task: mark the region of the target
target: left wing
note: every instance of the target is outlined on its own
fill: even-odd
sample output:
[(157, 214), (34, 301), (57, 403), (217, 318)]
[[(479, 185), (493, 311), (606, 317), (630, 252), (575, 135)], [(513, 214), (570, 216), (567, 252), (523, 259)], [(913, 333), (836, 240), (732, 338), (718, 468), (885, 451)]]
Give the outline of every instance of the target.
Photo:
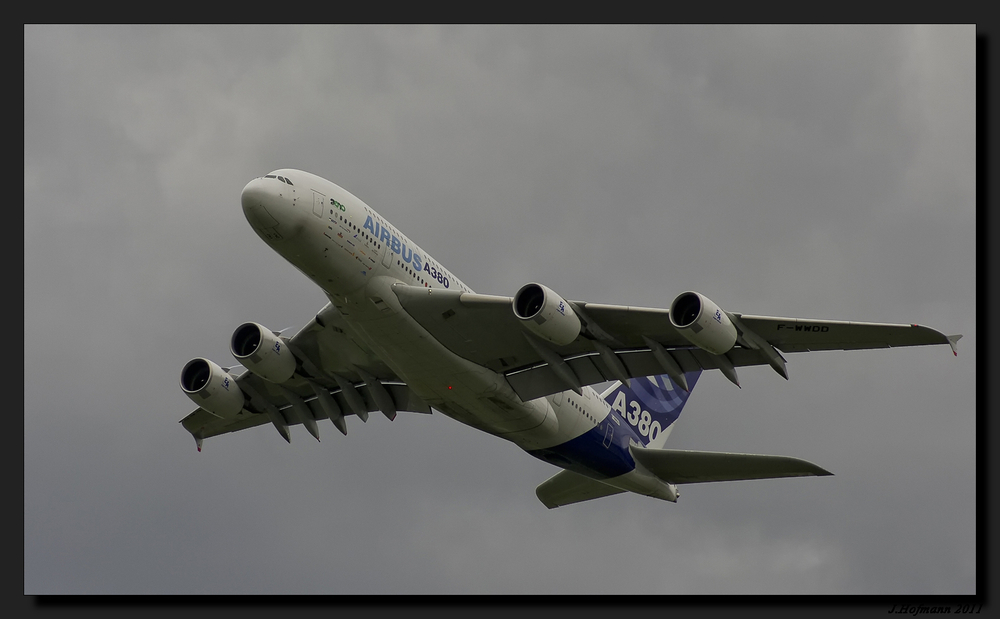
[(296, 359), (296, 373), (281, 385), (267, 381), (248, 370), (234, 377), (237, 385), (247, 398), (246, 406), (232, 417), (222, 417), (200, 407), (181, 420), (181, 424), (193, 435), (200, 449), (205, 438), (271, 423), (286, 440), (290, 440), (289, 426), (302, 425), (319, 440), (317, 420), (330, 419), (342, 433), (346, 434), (346, 425), (342, 417), (353, 414), (366, 421), (370, 412), (381, 411), (391, 419), (400, 411), (430, 414), (431, 408), (410, 390), (375, 354), (351, 337), (344, 322), (333, 305), (329, 304), (292, 338), (278, 337)]
[[(222, 418), (202, 408), (198, 408), (179, 422), (198, 440), (241, 430), (273, 422), (266, 412), (257, 413), (245, 409), (231, 419)], [(430, 407), (410, 391), (409, 387), (402, 383), (382, 382), (397, 410), (401, 411), (431, 414)], [(289, 426), (310, 423), (300, 417), (286, 398), (263, 391), (268, 402), (274, 405), (280, 416), (279, 423)], [(367, 414), (381, 410), (372, 387), (362, 382), (352, 386), (361, 397), (363, 413), (367, 419)], [(329, 418), (315, 394), (302, 393), (301, 397), (308, 410), (310, 419), (314, 421)], [(345, 415), (358, 415), (341, 387), (326, 388), (337, 404), (338, 410)], [(237, 384), (246, 389), (247, 382), (255, 379), (261, 383), (265, 382), (247, 372), (237, 377)]]
[(564, 301), (580, 321), (579, 335), (567, 343), (558, 344), (535, 335), (535, 326), (515, 315), (512, 298), (410, 286), (399, 284), (392, 287), (403, 308), (438, 341), (460, 356), (504, 374), (513, 389), (524, 401), (585, 385), (666, 373), (684, 386), (683, 373), (717, 368), (737, 385), (736, 367), (768, 364), (787, 379), (783, 353), (822, 350), (846, 350), (939, 344), (949, 344), (954, 352), (958, 338), (918, 325), (848, 322), (744, 315), (720, 311), (732, 323), (736, 339), (729, 350), (719, 355), (696, 344), (671, 322), (669, 310)]

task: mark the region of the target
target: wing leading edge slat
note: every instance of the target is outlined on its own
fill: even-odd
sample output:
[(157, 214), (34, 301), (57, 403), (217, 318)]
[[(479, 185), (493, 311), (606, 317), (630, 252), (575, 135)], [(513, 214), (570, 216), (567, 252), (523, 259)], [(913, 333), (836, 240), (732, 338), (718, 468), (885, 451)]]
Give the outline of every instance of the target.
[[(508, 373), (506, 377), (513, 390), (525, 401), (565, 390), (565, 384), (554, 370), (544, 362)], [(566, 362), (579, 378), (581, 383), (589, 385), (617, 380), (613, 372), (608, 369), (598, 352), (567, 358)], [(615, 351), (630, 377), (651, 376), (663, 374), (664, 369), (650, 349)], [(682, 372), (688, 372), (707, 369), (720, 369), (719, 360), (713, 355), (699, 349), (689, 347), (668, 349), (670, 354), (678, 363)], [(767, 360), (757, 351), (746, 349), (735, 349), (726, 354), (735, 367), (741, 367), (767, 364)]]

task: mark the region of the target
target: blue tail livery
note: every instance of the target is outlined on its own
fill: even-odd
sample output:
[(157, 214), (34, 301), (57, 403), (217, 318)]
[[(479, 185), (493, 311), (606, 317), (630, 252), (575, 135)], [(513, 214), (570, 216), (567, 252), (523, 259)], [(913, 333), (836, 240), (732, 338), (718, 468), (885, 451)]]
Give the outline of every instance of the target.
[[(532, 454), (565, 468), (536, 488), (536, 494), (545, 507), (552, 508), (621, 493), (625, 490), (673, 502), (677, 501), (680, 484), (790, 477), (831, 475), (827, 471), (807, 461), (783, 456), (662, 449), (690, 394), (666, 375), (632, 378), (629, 385), (618, 382), (601, 395), (610, 408), (608, 415), (615, 423), (603, 423), (606, 430), (602, 451), (596, 444), (600, 427), (554, 449), (537, 451)], [(685, 373), (686, 383), (692, 390), (702, 371)], [(616, 434), (614, 427), (620, 420), (629, 426)]]
[[(683, 389), (666, 375), (651, 377), (639, 377), (631, 379), (631, 387), (622, 383), (618, 383), (603, 394), (603, 398), (620, 417), (624, 421), (632, 426), (643, 446), (651, 448), (661, 448), (672, 430), (673, 424), (679, 416), (691, 393)], [(685, 380), (692, 391), (701, 374), (701, 370), (685, 373)]]

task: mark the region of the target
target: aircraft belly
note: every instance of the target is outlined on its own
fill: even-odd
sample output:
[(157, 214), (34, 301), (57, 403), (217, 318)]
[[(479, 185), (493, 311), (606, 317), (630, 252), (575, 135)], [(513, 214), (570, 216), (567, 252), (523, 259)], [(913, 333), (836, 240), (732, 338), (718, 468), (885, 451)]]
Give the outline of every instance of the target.
[(623, 446), (620, 441), (605, 441), (606, 429), (602, 426), (594, 426), (588, 431), (568, 441), (542, 449), (525, 450), (531, 455), (556, 466), (593, 478), (602, 480), (622, 476), (635, 468), (635, 464), (627, 448), (627, 443)]

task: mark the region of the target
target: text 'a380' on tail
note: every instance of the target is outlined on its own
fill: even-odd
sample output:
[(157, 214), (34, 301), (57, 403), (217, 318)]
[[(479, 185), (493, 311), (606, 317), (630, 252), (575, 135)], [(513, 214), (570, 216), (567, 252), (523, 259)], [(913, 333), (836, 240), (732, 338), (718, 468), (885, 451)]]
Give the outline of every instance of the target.
[(701, 370), (685, 373), (684, 377), (687, 384), (687, 391), (666, 375), (632, 378), (629, 385), (618, 382), (602, 394), (602, 398), (628, 423), (632, 425), (644, 447), (653, 448), (662, 448), (701, 374)]

